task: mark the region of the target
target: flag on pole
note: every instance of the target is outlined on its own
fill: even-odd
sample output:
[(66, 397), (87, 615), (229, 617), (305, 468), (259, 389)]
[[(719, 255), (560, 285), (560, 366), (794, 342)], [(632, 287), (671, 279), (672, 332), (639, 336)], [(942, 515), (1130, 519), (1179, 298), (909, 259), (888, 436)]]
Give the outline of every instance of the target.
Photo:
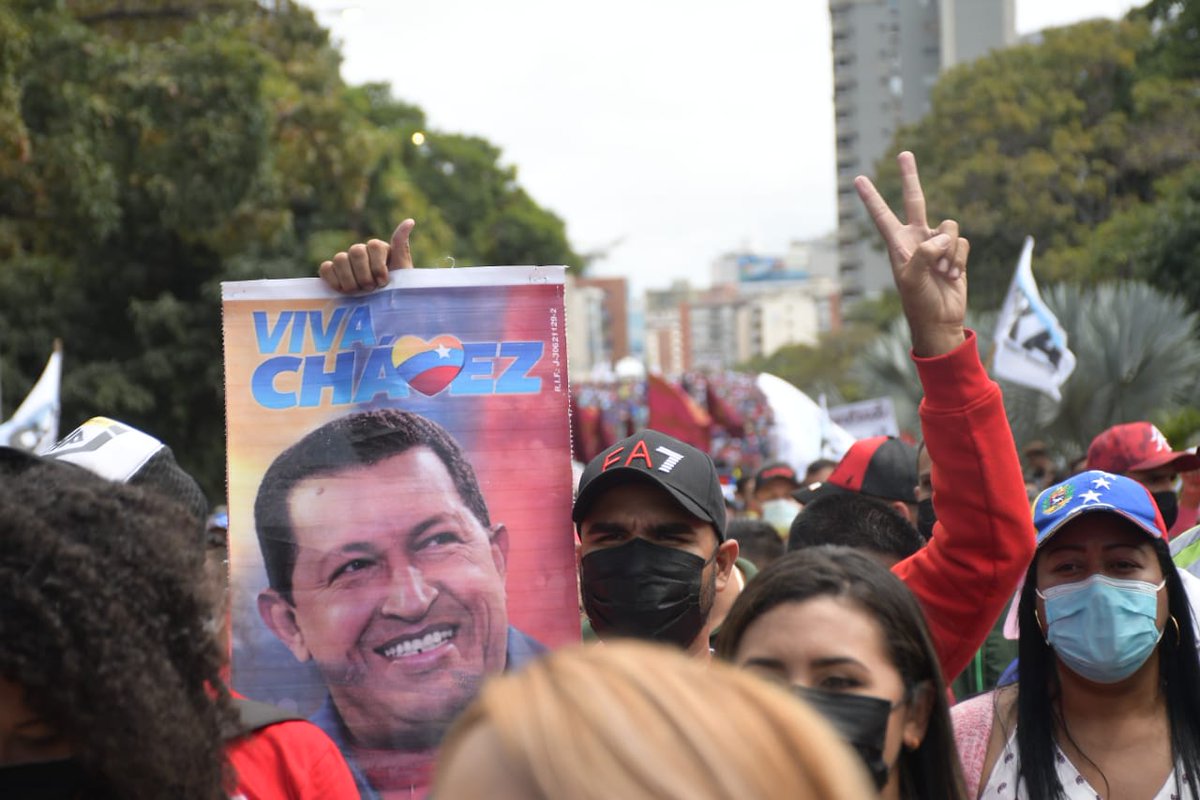
[(993, 368), (993, 376), (1041, 391), (1057, 401), (1061, 400), (1060, 390), (1075, 368), (1076, 358), (1068, 348), (1066, 333), (1040, 296), (1032, 272), (1031, 262), (1034, 243), (1032, 237), (1027, 237), (1012, 281), (997, 322)]
[(660, 376), (651, 374), (647, 376), (646, 396), (649, 412), (648, 427), (674, 437), (703, 451), (707, 452), (711, 444), (711, 430), (713, 422), (708, 412), (692, 399), (684, 389), (669, 382)]
[(755, 382), (766, 398), (772, 413), (773, 426), (770, 434), (775, 458), (790, 464), (805, 465), (822, 458), (838, 461), (854, 442), (854, 437), (831, 420), (823, 408), (802, 391), (782, 378), (766, 373), (759, 373)]
[(710, 380), (705, 385), (705, 393), (707, 410), (714, 423), (722, 428), (731, 435), (740, 435), (744, 432), (745, 424), (743, 416), (728, 402), (718, 394)]
[(53, 446), (58, 438), (62, 352), (61, 340), (55, 340), (53, 351), (39, 379), (10, 419), (0, 425), (0, 446), (8, 446), (36, 453), (41, 453)]

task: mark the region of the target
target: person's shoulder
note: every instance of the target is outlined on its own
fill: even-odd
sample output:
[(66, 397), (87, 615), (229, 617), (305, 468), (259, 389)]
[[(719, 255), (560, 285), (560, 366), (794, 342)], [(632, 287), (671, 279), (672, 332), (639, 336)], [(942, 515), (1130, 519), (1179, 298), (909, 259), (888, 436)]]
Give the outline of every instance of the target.
[(239, 791), (248, 798), (290, 797), (307, 798), (355, 798), (359, 795), (353, 777), (337, 745), (317, 726), (304, 720), (295, 719), (270, 724), (243, 736), (231, 743), (228, 749), (229, 760), (237, 775)]

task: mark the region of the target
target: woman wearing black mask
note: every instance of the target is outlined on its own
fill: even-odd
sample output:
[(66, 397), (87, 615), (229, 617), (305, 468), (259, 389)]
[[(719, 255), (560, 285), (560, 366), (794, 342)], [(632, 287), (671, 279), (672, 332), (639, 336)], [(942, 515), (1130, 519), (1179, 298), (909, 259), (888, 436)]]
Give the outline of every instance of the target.
[(948, 715), (945, 687), (925, 622), (916, 600), (899, 579), (866, 555), (847, 547), (817, 547), (789, 554), (768, 566), (749, 584), (732, 609), (718, 639), (717, 653), (721, 658), (792, 687), (831, 719), (875, 774), (883, 800), (960, 800), (965, 796)]
[(222, 730), (235, 721), (221, 679), (222, 654), (206, 625), (212, 616), (202, 552), (191, 543), (195, 524), (184, 510), (132, 487), (113, 484), (68, 465), (49, 463), (0, 447), (0, 796), (7, 800), (156, 799), (214, 800), (228, 796)]

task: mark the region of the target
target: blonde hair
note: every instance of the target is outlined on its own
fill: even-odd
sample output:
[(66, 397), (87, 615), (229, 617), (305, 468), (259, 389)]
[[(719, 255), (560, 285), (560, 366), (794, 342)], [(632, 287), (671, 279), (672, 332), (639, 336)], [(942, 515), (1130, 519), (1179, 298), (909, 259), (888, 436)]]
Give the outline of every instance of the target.
[(584, 645), (557, 651), (518, 672), (493, 679), (452, 728), (442, 746), (434, 795), (450, 771), (473, 768), (473, 764), (455, 764), (456, 750), (471, 732), (487, 727), (496, 733), (508, 768), (546, 798), (610, 799), (749, 800), (784, 797), (796, 800), (859, 800), (876, 795), (858, 758), (820, 716), (784, 690), (722, 663), (705, 664), (668, 648), (643, 643), (621, 642), (604, 645)]

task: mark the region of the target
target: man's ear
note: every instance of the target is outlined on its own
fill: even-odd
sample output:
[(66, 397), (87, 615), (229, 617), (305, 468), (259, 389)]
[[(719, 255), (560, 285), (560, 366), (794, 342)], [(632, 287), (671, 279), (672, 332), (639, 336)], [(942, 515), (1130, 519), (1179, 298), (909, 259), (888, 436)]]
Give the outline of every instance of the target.
[(498, 574), (503, 578), (506, 574), (509, 551), (509, 539), (506, 526), (502, 523), (498, 523), (491, 526), (490, 542), (493, 561)]
[(261, 618), (274, 634), (291, 652), (298, 661), (305, 662), (311, 659), (311, 653), (305, 644), (303, 634), (297, 622), (295, 607), (274, 589), (268, 588), (259, 593), (258, 600), (258, 608)]
[(906, 714), (902, 737), (903, 745), (910, 750), (918, 749), (925, 737), (934, 706), (934, 691), (933, 684), (926, 682), (917, 687), (909, 704)]
[(719, 545), (715, 559), (715, 564), (717, 569), (716, 580), (716, 591), (721, 591), (732, 576), (734, 567), (739, 554), (739, 544), (736, 540), (728, 539)]
[(915, 514), (913, 508), (908, 504), (903, 501), (894, 500), (889, 502), (892, 508), (902, 515), (907, 520), (914, 525), (916, 524)]

